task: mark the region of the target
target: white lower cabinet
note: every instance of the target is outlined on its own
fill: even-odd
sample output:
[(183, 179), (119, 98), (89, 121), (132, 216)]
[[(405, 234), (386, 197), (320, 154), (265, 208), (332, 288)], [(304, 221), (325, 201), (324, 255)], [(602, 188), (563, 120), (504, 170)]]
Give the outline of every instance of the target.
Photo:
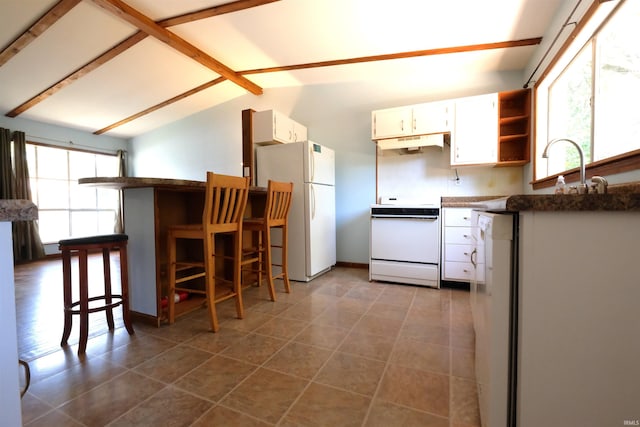
[(471, 259), (473, 249), (471, 231), (471, 208), (443, 208), (442, 259), (441, 280), (453, 281), (470, 282), (474, 276), (474, 268)]

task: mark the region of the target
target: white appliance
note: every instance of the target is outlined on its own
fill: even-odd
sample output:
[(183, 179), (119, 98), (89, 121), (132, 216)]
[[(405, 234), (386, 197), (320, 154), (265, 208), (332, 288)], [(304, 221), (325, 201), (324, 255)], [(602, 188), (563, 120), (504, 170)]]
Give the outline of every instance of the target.
[(403, 204), (380, 204), (371, 206), (370, 239), (370, 261), (369, 276), (370, 280), (376, 280), (418, 285), (440, 288), (440, 280), (439, 264), (440, 258), (440, 209), (438, 204), (409, 205)]
[(474, 248), (470, 260), (476, 268), (475, 278), (471, 282), (471, 305), (475, 334), (475, 368), (482, 427), (515, 425), (515, 393), (517, 342), (517, 287), (517, 267), (514, 263), (514, 220), (517, 225), (517, 215), (472, 211), (472, 240)]
[[(289, 221), (288, 257), (289, 275), (290, 280), (306, 282), (327, 271), (336, 264), (335, 186), (335, 151), (311, 141), (257, 147), (256, 152), (257, 185), (266, 187), (269, 179), (294, 183), (293, 195)], [(274, 242), (282, 237), (274, 235)]]

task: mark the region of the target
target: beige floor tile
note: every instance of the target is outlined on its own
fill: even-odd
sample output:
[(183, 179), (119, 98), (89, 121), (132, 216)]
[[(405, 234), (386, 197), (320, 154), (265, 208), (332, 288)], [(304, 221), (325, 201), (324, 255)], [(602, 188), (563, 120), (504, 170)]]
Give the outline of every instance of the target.
[(292, 375), (310, 379), (315, 375), (331, 355), (330, 350), (312, 346), (296, 342), (291, 342), (284, 347), (268, 361), (266, 362), (265, 367)]
[(270, 423), (276, 423), (283, 415), (308, 384), (307, 380), (276, 372), (268, 369), (260, 368), (249, 377), (221, 402), (222, 405)]
[(366, 427), (449, 427), (449, 420), (446, 418), (396, 405), (391, 403), (377, 400), (373, 404), (364, 425)]
[(137, 366), (134, 371), (153, 378), (161, 382), (170, 383), (175, 381), (183, 375), (199, 366), (207, 360), (214, 356), (210, 353), (202, 351), (186, 346), (176, 346), (148, 361)]
[(83, 394), (60, 407), (60, 410), (74, 419), (90, 426), (105, 425), (112, 421), (163, 388), (163, 384), (138, 374), (129, 371)]
[(450, 346), (470, 350), (474, 350), (475, 346), (475, 335), (473, 330), (460, 331), (452, 329), (451, 332), (451, 339)]
[(41, 417), (27, 424), (23, 423), (24, 427), (80, 427), (84, 425), (79, 422), (74, 420), (65, 414), (59, 411), (52, 411)]
[(439, 325), (435, 325), (427, 322), (415, 321), (407, 321), (403, 325), (400, 334), (401, 337), (409, 338), (440, 345), (449, 346), (450, 342), (450, 332), (448, 327), (444, 327)]
[(386, 336), (387, 337), (392, 338), (397, 336), (402, 326), (402, 320), (392, 319), (388, 319), (369, 314), (365, 314), (354, 327), (353, 330), (357, 332), (362, 333)]
[(367, 311), (374, 302), (373, 300), (365, 300), (350, 298), (342, 298), (338, 301), (337, 301), (335, 306), (337, 309), (349, 311), (356, 313), (363, 314), (367, 312)]
[(449, 417), (449, 380), (448, 376), (392, 364), (388, 366), (376, 397), (383, 400), (445, 417)]
[(227, 321), (221, 324), (221, 328), (232, 328), (239, 331), (246, 332), (251, 332), (263, 325), (270, 320), (275, 318), (273, 315), (265, 313), (259, 312), (250, 312), (247, 310), (245, 314), (243, 319), (238, 319), (234, 318)]
[(210, 359), (177, 381), (175, 386), (201, 397), (216, 402), (220, 400), (242, 381), (258, 368), (256, 365), (218, 355)]
[(389, 304), (404, 307), (409, 307), (412, 303), (418, 287), (405, 285), (393, 284), (386, 284), (380, 286), (381, 292), (379, 300)]
[(352, 287), (343, 297), (363, 300), (373, 301), (377, 299), (382, 292), (380, 288), (368, 286), (363, 284)]
[(311, 345), (333, 349), (338, 347), (348, 333), (346, 329), (329, 326), (311, 324), (298, 335), (294, 339), (295, 341)]
[(406, 307), (387, 303), (384, 299), (384, 297), (382, 297), (371, 306), (368, 313), (369, 314), (384, 318), (391, 319), (400, 320), (404, 320), (407, 313)]
[(283, 426), (339, 426), (344, 427), (361, 425), (365, 417), (370, 401), (368, 397), (340, 390), (320, 384), (312, 383), (305, 391), (298, 401), (293, 406), (281, 424)]
[(40, 381), (34, 378), (29, 390), (32, 394), (46, 403), (56, 407), (63, 403), (76, 397), (83, 393), (124, 372), (124, 368), (110, 363), (99, 357), (89, 357), (81, 363), (77, 364), (66, 370)]
[(449, 347), (407, 338), (399, 338), (394, 348), (393, 353), (389, 362), (407, 367), (434, 372), (446, 375), (450, 375), (450, 351)]
[(268, 321), (260, 327), (255, 330), (256, 333), (262, 334), (284, 339), (290, 339), (294, 337), (308, 325), (309, 322), (297, 320), (277, 317)]
[(132, 368), (141, 364), (161, 353), (177, 345), (172, 341), (146, 334), (138, 334), (133, 337), (128, 345), (117, 348), (103, 355), (104, 358), (112, 363), (124, 366), (128, 368)]
[(229, 328), (221, 328), (218, 332), (214, 333), (210, 331), (201, 333), (197, 335), (185, 342), (185, 345), (191, 346), (204, 351), (212, 353), (218, 353), (223, 351), (230, 346), (248, 335), (248, 333)]
[(338, 349), (340, 351), (378, 360), (385, 361), (389, 358), (394, 345), (395, 339), (391, 337), (387, 337), (379, 335), (365, 334), (357, 332), (351, 332)]
[(210, 427), (214, 426), (227, 427), (267, 427), (272, 425), (249, 416), (222, 406), (216, 406), (203, 415), (199, 420), (192, 425), (194, 427)]
[(281, 339), (253, 333), (248, 335), (244, 338), (236, 342), (221, 353), (223, 355), (241, 360), (258, 365), (263, 363), (271, 357), (285, 345), (287, 341)]
[(377, 360), (367, 359), (357, 356), (345, 353), (336, 352), (313, 380), (315, 382), (337, 387), (354, 392), (369, 396), (373, 396), (384, 371), (385, 363)]
[(451, 417), (452, 421), (471, 426), (480, 426), (480, 419), (478, 403), (477, 386), (475, 381), (455, 377), (451, 377)]
[(152, 426), (173, 426), (178, 427), (191, 425), (194, 422), (210, 409), (214, 404), (170, 386), (160, 391), (144, 402), (110, 424), (111, 427)]
[(42, 416), (54, 408), (50, 405), (49, 405), (27, 392), (21, 399), (22, 413), (22, 418), (23, 426), (34, 420)]
[(474, 351), (452, 347), (452, 370), (451, 375), (468, 379), (475, 380), (475, 366)]
[(363, 315), (350, 311), (332, 307), (327, 309), (313, 320), (312, 323), (336, 327), (346, 329), (351, 329)]

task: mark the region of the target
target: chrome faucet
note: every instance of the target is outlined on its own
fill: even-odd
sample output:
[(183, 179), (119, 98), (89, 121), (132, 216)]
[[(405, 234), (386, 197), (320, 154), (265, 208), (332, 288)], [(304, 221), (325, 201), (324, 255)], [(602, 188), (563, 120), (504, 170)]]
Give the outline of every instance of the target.
[(552, 140), (548, 142), (542, 154), (542, 158), (548, 158), (548, 151), (551, 146), (556, 143), (561, 141), (565, 141), (570, 143), (574, 145), (577, 149), (579, 154), (580, 160), (580, 184), (578, 187), (578, 194), (585, 194), (589, 191), (586, 183), (584, 153), (582, 149), (575, 141), (565, 138), (558, 138)]

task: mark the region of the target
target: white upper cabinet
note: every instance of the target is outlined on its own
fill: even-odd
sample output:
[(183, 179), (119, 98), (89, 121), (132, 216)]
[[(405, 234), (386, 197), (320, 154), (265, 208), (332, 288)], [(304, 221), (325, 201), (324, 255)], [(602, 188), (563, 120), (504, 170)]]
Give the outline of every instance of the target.
[(396, 138), (414, 135), (421, 135), (450, 132), (451, 128), (451, 102), (431, 102), (417, 105), (378, 110), (372, 112), (372, 139), (376, 140), (390, 138)]
[(455, 99), (455, 112), (454, 129), (451, 136), (451, 166), (467, 165), (496, 164), (498, 160), (497, 155), (498, 127), (498, 111), (497, 107), (498, 93)]
[(275, 110), (267, 110), (253, 113), (253, 143), (263, 145), (278, 143), (289, 143), (307, 140), (307, 128), (291, 119), (285, 115)]
[(425, 134), (442, 133), (451, 131), (452, 125), (452, 117), (453, 103), (448, 101), (446, 102), (432, 102), (413, 106), (412, 110), (413, 116), (413, 120), (412, 125), (414, 134)]

